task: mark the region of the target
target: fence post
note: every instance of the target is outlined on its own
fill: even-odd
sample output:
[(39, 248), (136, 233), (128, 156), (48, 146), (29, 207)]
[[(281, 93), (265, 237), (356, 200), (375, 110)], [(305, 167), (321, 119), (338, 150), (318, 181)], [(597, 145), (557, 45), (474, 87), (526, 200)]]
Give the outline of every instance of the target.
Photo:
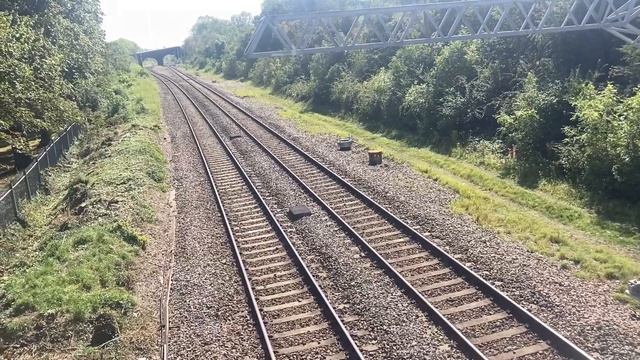
[(45, 155), (47, 162), (47, 168), (50, 167), (50, 155), (49, 157), (50, 153), (49, 151), (51, 147), (50, 145), (49, 147), (45, 149)]
[(38, 190), (42, 183), (42, 171), (40, 161), (40, 159), (36, 158), (36, 163), (38, 183), (36, 187), (36, 194)]
[(70, 136), (71, 128), (69, 128), (66, 133), (67, 145), (67, 150), (69, 149), (71, 145), (71, 141)]
[(18, 204), (14, 188), (13, 180), (9, 182), (10, 186), (10, 189), (12, 197), (12, 200), (14, 211), (16, 218), (18, 217)]
[(54, 140), (53, 144), (52, 144), (54, 152), (54, 156), (55, 160), (54, 162), (57, 163), (58, 161), (58, 155), (56, 147), (56, 141)]
[(23, 170), (23, 174), (24, 176), (25, 182), (27, 189), (27, 196), (28, 200), (31, 200), (32, 196), (31, 192), (31, 188), (28, 177), (28, 174), (26, 170)]

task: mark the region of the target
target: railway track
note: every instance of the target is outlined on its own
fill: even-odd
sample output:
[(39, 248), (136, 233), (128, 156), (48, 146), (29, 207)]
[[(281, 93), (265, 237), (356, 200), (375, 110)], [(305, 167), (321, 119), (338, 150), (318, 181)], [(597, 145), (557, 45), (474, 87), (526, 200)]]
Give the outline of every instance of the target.
[(375, 260), (422, 309), (448, 333), (471, 358), (506, 360), (516, 358), (539, 359), (555, 358), (592, 359), (589, 355), (562, 336), (418, 232), (315, 159), (226, 95), (200, 80), (173, 68), (175, 73), (220, 110), (258, 147), (270, 157), (286, 172)]
[[(180, 108), (189, 128), (201, 158), (237, 262), (264, 350), (267, 358), (291, 359), (310, 358), (343, 359), (362, 359), (363, 357), (343, 323), (354, 319), (340, 319), (260, 194), (209, 119), (188, 94), (169, 79), (153, 74), (166, 86)], [(193, 122), (174, 89), (180, 91), (210, 128), (214, 139), (202, 139), (194, 129)]]

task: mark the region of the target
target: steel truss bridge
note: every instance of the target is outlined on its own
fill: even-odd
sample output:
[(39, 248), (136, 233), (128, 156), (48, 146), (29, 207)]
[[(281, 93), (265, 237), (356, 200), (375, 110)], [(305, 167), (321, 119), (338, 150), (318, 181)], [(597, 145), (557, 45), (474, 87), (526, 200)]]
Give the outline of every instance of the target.
[(442, 2), (394, 7), (266, 16), (261, 19), (245, 51), (245, 55), (250, 58), (284, 56), (345, 51), (351, 50), (393, 47), (460, 40), (466, 40), (598, 29), (606, 31), (625, 42), (640, 46), (640, 0), (468, 0), (466, 1)]

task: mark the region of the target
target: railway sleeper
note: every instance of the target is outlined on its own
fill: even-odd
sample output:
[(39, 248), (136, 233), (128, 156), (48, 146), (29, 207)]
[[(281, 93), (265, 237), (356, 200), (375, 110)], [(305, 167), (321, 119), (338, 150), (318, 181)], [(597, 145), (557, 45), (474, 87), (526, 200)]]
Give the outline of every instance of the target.
[(257, 206), (255, 199), (239, 202), (233, 202), (230, 204), (225, 204), (231, 211), (235, 211), (239, 209), (243, 209), (247, 207), (249, 205), (253, 205)]
[(269, 240), (261, 242), (256, 243), (244, 244), (240, 244), (237, 246), (241, 249), (247, 249), (265, 246), (269, 246), (280, 243), (280, 240), (276, 239), (272, 239), (274, 240)]
[(332, 346), (337, 345), (336, 339), (331, 338), (319, 341), (315, 341), (301, 345), (293, 346), (279, 349), (275, 349), (275, 353), (278, 354), (285, 355), (302, 352), (313, 350), (321, 347)]
[(543, 342), (540, 342), (533, 345), (528, 346), (520, 348), (516, 350), (511, 351), (498, 354), (497, 355), (489, 356), (489, 359), (494, 360), (509, 360), (518, 358), (544, 351), (550, 348), (549, 345)]
[(256, 205), (250, 207), (246, 207), (241, 210), (242, 211), (235, 211), (231, 214), (234, 216), (242, 216), (244, 219), (245, 215), (248, 217), (248, 215), (265, 217), (264, 216), (261, 208), (256, 204)]
[(399, 273), (430, 267), (441, 264), (440, 263), (440, 261), (436, 259), (431, 260), (417, 263), (408, 265), (401, 267), (396, 268), (396, 271), (401, 272)]
[(294, 321), (309, 319), (320, 315), (323, 313), (319, 310), (313, 310), (315, 311), (310, 311), (297, 314), (289, 315), (273, 319), (267, 319), (266, 322), (273, 325), (278, 324), (282, 324)]
[(281, 280), (264, 285), (256, 286), (255, 285), (255, 289), (259, 291), (261, 290), (265, 290), (272, 289), (285, 286), (299, 283), (302, 284), (302, 278), (298, 277), (292, 278), (294, 279)]
[(406, 242), (409, 240), (407, 237), (403, 237), (395, 239), (383, 241), (382, 242), (371, 244), (375, 247), (373, 248), (380, 248), (391, 245), (394, 245)]
[[(371, 221), (366, 223), (358, 224), (358, 223), (350, 225), (355, 229), (361, 231), (367, 229), (365, 228), (375, 229), (377, 226), (388, 223), (384, 220), (374, 220), (376, 221)], [(387, 227), (386, 225), (385, 228)]]
[(376, 233), (382, 231), (388, 231), (393, 229), (395, 228), (391, 225), (387, 225), (381, 226), (374, 228), (365, 229), (360, 232), (366, 236), (366, 234), (371, 234)]
[[(265, 232), (273, 232), (273, 230), (269, 224), (264, 225), (260, 224), (255, 224), (257, 225), (253, 227), (260, 227), (257, 229), (249, 230), (241, 232), (236, 232), (236, 236), (241, 237), (239, 238), (244, 238), (248, 236), (251, 236), (264, 233)], [(243, 230), (247, 228), (245, 226), (245, 228)]]
[(275, 245), (277, 246), (273, 246), (259, 249), (243, 252), (242, 255), (253, 255), (260, 254), (268, 252), (271, 252), (284, 249), (279, 245)]
[(234, 231), (246, 230), (258, 228), (270, 228), (270, 223), (266, 221), (268, 220), (264, 220), (259, 222), (255, 221), (251, 223), (243, 225), (239, 224), (234, 227)]
[(284, 261), (262, 265), (251, 267), (246, 267), (247, 270), (255, 272), (256, 271), (281, 267), (288, 265), (291, 265), (291, 262), (287, 260), (288, 261)]
[(352, 196), (343, 188), (338, 185), (335, 186), (337, 187), (329, 187), (321, 188), (321, 192), (319, 195), (322, 197), (333, 197), (334, 195), (343, 194), (347, 196)]
[(252, 277), (253, 280), (257, 280), (257, 281), (266, 279), (282, 277), (287, 275), (294, 274), (297, 272), (296, 270), (292, 268), (292, 269), (288, 270), (269, 273), (264, 275), (256, 276)]
[(266, 301), (284, 298), (285, 297), (300, 295), (305, 293), (309, 291), (305, 288), (301, 289), (296, 289), (270, 295), (258, 296), (259, 301)]
[(226, 198), (227, 201), (242, 201), (250, 199), (253, 199), (253, 196), (249, 194), (243, 192), (237, 194), (231, 195), (227, 197)]
[(217, 177), (215, 182), (218, 188), (223, 187), (238, 183), (238, 182), (242, 181), (242, 178), (233, 176), (235, 177), (227, 177), (224, 179), (219, 179)]
[[(406, 277), (407, 280), (411, 281), (423, 279), (451, 273), (451, 269), (449, 268), (444, 268), (442, 269), (434, 270), (409, 276)], [(435, 300), (432, 301), (440, 301), (437, 297), (435, 298), (431, 298)], [(446, 301), (446, 298), (441, 299)]]
[(252, 263), (257, 262), (274, 259), (279, 258), (286, 257), (288, 256), (287, 252), (284, 251), (279, 253), (267, 255), (262, 256), (253, 258), (246, 258), (245, 261), (248, 262)]
[(384, 255), (393, 254), (398, 252), (420, 248), (420, 246), (416, 244), (410, 244), (408, 245), (400, 246), (383, 250), (377, 250), (378, 254)]
[(377, 214), (369, 210), (362, 210), (364, 211), (359, 211), (355, 213), (346, 214), (343, 218), (347, 219), (351, 218), (350, 223), (352, 223), (356, 224), (364, 221), (368, 221), (372, 219), (380, 218)]

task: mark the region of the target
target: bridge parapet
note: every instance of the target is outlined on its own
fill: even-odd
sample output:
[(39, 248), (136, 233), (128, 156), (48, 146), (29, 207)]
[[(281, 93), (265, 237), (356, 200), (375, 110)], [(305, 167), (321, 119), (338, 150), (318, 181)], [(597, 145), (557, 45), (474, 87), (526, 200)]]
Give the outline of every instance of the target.
[(182, 54), (181, 47), (168, 47), (170, 48), (159, 49), (139, 52), (135, 54), (136, 59), (141, 67), (144, 59), (152, 58), (156, 60), (159, 65), (164, 65), (164, 57), (168, 55), (173, 55), (177, 58), (181, 58)]

